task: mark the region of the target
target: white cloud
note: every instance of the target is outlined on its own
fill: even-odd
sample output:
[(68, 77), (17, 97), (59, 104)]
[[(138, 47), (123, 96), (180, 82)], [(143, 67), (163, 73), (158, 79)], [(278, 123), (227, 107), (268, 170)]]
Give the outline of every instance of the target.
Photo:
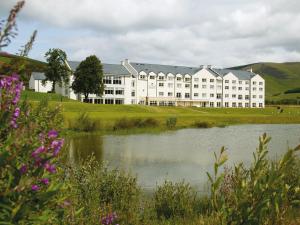
[[(29, 24), (34, 22), (44, 26), (41, 32), (46, 32), (50, 27), (54, 30), (63, 31), (56, 34), (56, 38), (49, 40), (49, 45), (58, 46), (66, 50), (71, 59), (83, 59), (90, 54), (96, 54), (104, 61), (117, 62), (124, 58), (128, 58), (138, 61), (161, 63), (168, 63), (192, 65), (211, 64), (222, 66), (230, 66), (260, 61), (294, 61), (299, 60), (300, 50), (300, 14), (300, 2), (296, 0), (217, 0), (213, 1), (193, 0), (88, 0), (67, 0), (63, 1), (55, 0), (27, 0), (27, 4), (22, 14), (22, 18)], [(13, 0), (0, 2), (0, 11), (9, 9), (16, 1)]]

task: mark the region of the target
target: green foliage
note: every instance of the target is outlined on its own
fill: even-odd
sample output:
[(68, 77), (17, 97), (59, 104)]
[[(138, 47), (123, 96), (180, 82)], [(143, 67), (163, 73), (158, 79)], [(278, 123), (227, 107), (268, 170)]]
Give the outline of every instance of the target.
[(154, 205), (156, 213), (158, 218), (166, 218), (166, 219), (179, 217), (180, 218), (184, 218), (193, 215), (193, 211), (195, 206), (196, 193), (191, 187), (188, 183), (182, 182), (178, 183), (174, 183), (169, 181), (165, 181), (163, 185), (158, 187), (154, 194)]
[(122, 118), (118, 120), (114, 123), (113, 130), (129, 129), (136, 128), (154, 127), (158, 126), (159, 124), (159, 123), (156, 119), (152, 118), (140, 119), (142, 118), (135, 118), (131, 119), (127, 118)]
[[(99, 224), (101, 216), (106, 214), (110, 211), (116, 212), (118, 216), (118, 221), (121, 224), (138, 224), (137, 222), (139, 215), (140, 188), (137, 184), (136, 178), (133, 177), (118, 170), (109, 170), (105, 165), (98, 163), (92, 156), (92, 158), (78, 166), (70, 167), (69, 171), (70, 177), (69, 177), (71, 197), (72, 209), (69, 214), (67, 223), (78, 224)], [(71, 212), (77, 212), (75, 214)]]
[(75, 121), (75, 123), (70, 122), (69, 128), (76, 131), (91, 132), (96, 130), (97, 126), (96, 127), (96, 122), (92, 120), (86, 112), (82, 112)]
[(203, 121), (195, 121), (194, 124), (195, 127), (198, 128), (209, 128), (213, 127), (213, 124), (209, 122)]
[(48, 62), (47, 67), (45, 71), (45, 75), (46, 79), (42, 81), (44, 83), (48, 81), (54, 82), (53, 83), (52, 88), (52, 92), (55, 92), (55, 87), (56, 83), (60, 85), (61, 87), (62, 83), (68, 83), (69, 81), (70, 72), (68, 67), (66, 63), (67, 59), (67, 55), (66, 54), (63, 50), (59, 49), (49, 49), (47, 53), (46, 51), (45, 57), (47, 62)]
[(170, 129), (175, 128), (176, 127), (177, 119), (176, 117), (169, 117), (171, 118), (167, 118), (166, 121), (166, 126)]
[(104, 90), (103, 77), (103, 70), (102, 65), (99, 59), (94, 55), (87, 57), (85, 60), (80, 63), (74, 74), (74, 81), (72, 84), (72, 89), (73, 89), (75, 93), (79, 93), (84, 95), (85, 96), (85, 100), (88, 99), (88, 95), (91, 94), (102, 95)]
[(300, 150), (300, 146), (288, 150), (279, 161), (269, 161), (267, 158), (268, 151), (266, 146), (271, 139), (264, 134), (260, 139), (259, 147), (253, 155), (254, 161), (248, 170), (243, 164), (236, 165), (231, 173), (225, 172), (219, 174), (219, 168), (226, 162), (225, 151), (223, 147), (218, 158), (215, 154), (216, 160), (214, 167), (214, 177), (208, 174), (211, 185), (211, 197), (212, 205), (221, 224), (283, 224), (289, 212), (299, 205), (300, 201), (300, 184), (298, 175), (290, 176), (294, 173), (299, 174), (299, 169), (296, 152)]

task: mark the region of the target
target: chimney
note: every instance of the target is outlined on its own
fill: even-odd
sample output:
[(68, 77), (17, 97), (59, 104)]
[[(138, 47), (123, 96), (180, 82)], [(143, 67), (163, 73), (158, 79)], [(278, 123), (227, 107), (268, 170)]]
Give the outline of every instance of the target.
[(252, 67), (248, 69), (247, 70), (247, 71), (253, 73), (253, 71)]
[(130, 63), (129, 59), (125, 59), (125, 63), (128, 64)]
[(202, 69), (204, 68), (204, 65), (200, 65), (199, 68)]
[(211, 69), (212, 67), (212, 65), (207, 65), (207, 69)]

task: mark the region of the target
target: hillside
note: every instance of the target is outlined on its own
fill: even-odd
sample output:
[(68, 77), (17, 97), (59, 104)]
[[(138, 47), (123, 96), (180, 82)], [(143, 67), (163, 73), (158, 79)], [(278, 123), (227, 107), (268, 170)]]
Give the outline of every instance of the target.
[[(266, 81), (266, 100), (272, 100), (276, 101), (286, 99), (284, 100), (291, 99), (295, 99), (300, 98), (300, 62), (288, 62), (284, 63), (258, 63), (240, 66), (234, 67), (230, 69), (239, 69), (246, 70), (252, 68), (254, 72), (260, 74)], [(284, 94), (288, 91), (293, 92), (298, 92), (296, 93)]]

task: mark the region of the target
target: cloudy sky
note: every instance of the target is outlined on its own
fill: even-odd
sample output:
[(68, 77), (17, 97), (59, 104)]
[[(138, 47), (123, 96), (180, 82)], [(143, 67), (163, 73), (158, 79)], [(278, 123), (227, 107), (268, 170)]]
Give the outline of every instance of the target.
[[(282, 62), (289, 61), (300, 61), (300, 0), (294, 0), (157, 0), (28, 0), (18, 19), (19, 35), (5, 51), (16, 53), (20, 46), (25, 44), (34, 30), (38, 29), (38, 37), (29, 57), (44, 60), (44, 53), (50, 48), (60, 48), (67, 52), (69, 60), (82, 60), (89, 55), (96, 54), (103, 62), (112, 63), (118, 63), (127, 57), (132, 61), (196, 66), (204, 64), (210, 64), (221, 67), (225, 67), (264, 61)], [(15, 4), (17, 0), (0, 0), (0, 18), (6, 18), (11, 7)]]

